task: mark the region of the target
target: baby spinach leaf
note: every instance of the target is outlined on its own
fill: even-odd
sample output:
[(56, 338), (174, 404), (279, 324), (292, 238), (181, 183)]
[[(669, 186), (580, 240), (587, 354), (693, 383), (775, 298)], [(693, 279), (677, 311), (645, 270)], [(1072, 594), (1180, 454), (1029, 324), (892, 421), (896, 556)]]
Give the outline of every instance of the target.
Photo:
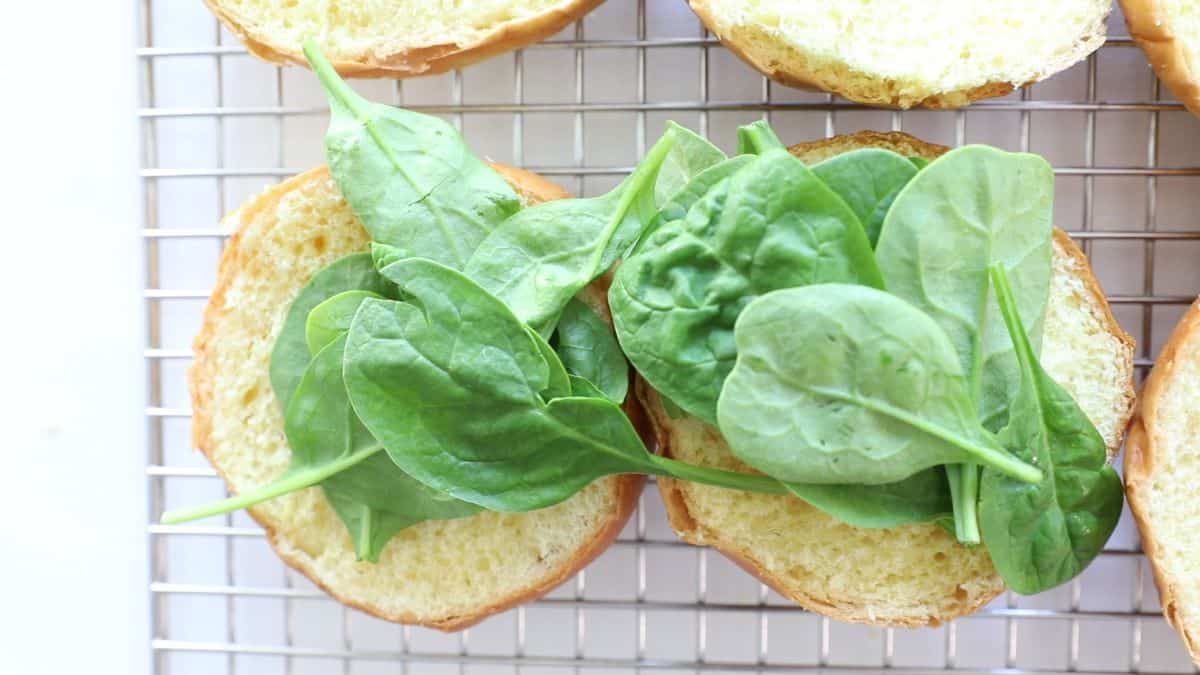
[[(559, 503), (598, 477), (619, 473), (649, 473), (681, 476), (742, 489), (782, 492), (782, 486), (771, 479), (690, 466), (650, 455), (622, 410), (608, 399), (569, 397), (545, 401), (541, 394), (548, 389), (553, 353), (540, 348), (535, 336), (502, 302), (464, 275), (431, 261), (413, 258), (390, 265), (385, 271), (412, 299), (408, 302), (366, 299), (355, 317), (348, 335), (344, 373), (354, 410), (402, 470), (429, 486), (496, 511), (526, 511)], [(577, 380), (573, 384), (581, 392), (587, 387)]]
[(384, 544), (399, 530), (424, 520), (457, 518), (477, 513), (480, 508), (432, 490), (404, 474), (381, 452), (382, 448), (360, 423), (350, 407), (342, 379), (342, 363), (346, 337), (338, 336), (315, 355), (293, 395), (285, 417), (285, 430), (292, 453), (292, 464), (287, 472), (268, 484), (220, 502), (163, 516), (165, 522), (179, 522), (244, 508), (304, 488), (320, 484), (339, 516), (347, 526), (359, 559), (375, 561)]
[(986, 469), (983, 474), (979, 508), (984, 540), (995, 567), (1010, 588), (1022, 594), (1035, 594), (1064, 583), (1082, 572), (1102, 550), (1115, 528), (1122, 510), (1123, 492), (1120, 476), (1107, 463), (1106, 443), (1073, 398), (1043, 370), (1024, 331), (1016, 297), (1001, 264), (990, 269), (1001, 312), (1010, 333), (1020, 365), (1021, 378), (1007, 426), (998, 434), (1002, 444), (1023, 460), (1039, 466), (1048, 477), (1039, 484), (1023, 484)]
[(370, 254), (374, 265), (377, 270), (381, 270), (393, 263), (412, 256), (407, 250), (394, 246), (377, 242), (371, 242), (370, 247)]
[(309, 312), (305, 326), (305, 336), (310, 353), (314, 355), (349, 329), (350, 322), (362, 301), (367, 298), (383, 298), (381, 294), (362, 290), (350, 290), (338, 294), (322, 302)]
[(669, 201), (702, 171), (726, 159), (725, 154), (702, 136), (673, 122), (667, 122), (668, 132), (675, 135), (675, 141), (667, 154), (659, 171), (655, 187), (655, 203), (661, 205)]
[(786, 483), (790, 492), (815, 507), (845, 523), (862, 528), (891, 528), (906, 524), (933, 521), (952, 513), (952, 509), (947, 480), (942, 467), (934, 467), (919, 472), (899, 482), (876, 485), (847, 484), (837, 485)]
[(290, 306), (272, 352), (269, 369), (272, 388), (283, 410), (287, 409), (292, 395), (311, 359), (311, 354), (306, 337), (307, 314), (319, 304), (340, 293), (353, 290), (363, 290), (389, 297), (396, 295), (395, 287), (377, 272), (369, 254), (359, 253), (340, 258), (318, 272), (300, 292)]
[(886, 216), (875, 254), (889, 291), (923, 310), (940, 325), (956, 349), (986, 428), (995, 432), (1004, 424), (1005, 411), (1020, 379), (1012, 345), (989, 293), (988, 266), (999, 261), (1011, 277), (1020, 315), (1036, 351), (1040, 342), (1042, 319), (1049, 292), (1052, 224), (1053, 169), (1037, 155), (1010, 153), (986, 146), (968, 146), (950, 151), (921, 171), (902, 189)]
[(930, 164), (931, 160), (923, 157), (912, 156), (907, 159), (919, 170), (923, 169)]
[(332, 174), (343, 195), (375, 241), (395, 245), (418, 255), (461, 267), (478, 245), (496, 226), (520, 209), (518, 197), (506, 181), (469, 150), (460, 135), (450, 124), (438, 118), (367, 101), (357, 94), (342, 80), (311, 39), (304, 44), (304, 52), (328, 96), (331, 112), (330, 126), (325, 138), (327, 157)]
[(661, 206), (631, 251), (631, 255), (636, 253), (661, 225), (677, 220), (681, 220), (686, 217), (688, 210), (712, 188), (757, 158), (751, 155), (739, 155), (718, 163), (700, 172), (681, 190), (671, 199)]
[(873, 247), (878, 240), (883, 221), (897, 194), (917, 172), (917, 168), (907, 159), (890, 151), (872, 148), (864, 148), (835, 156), (813, 166), (812, 170), (820, 179), (843, 199), (861, 221)]
[(569, 379), (571, 388), (571, 396), (587, 398), (608, 398), (600, 389), (585, 378), (575, 375), (569, 375)]
[(784, 145), (766, 120), (759, 120), (750, 124), (739, 127), (737, 131), (737, 155), (748, 154), (753, 155), (762, 154), (773, 149), (784, 149)]
[(724, 385), (718, 407), (719, 426), (735, 454), (751, 466), (786, 483), (853, 484), (872, 485), (897, 482), (932, 466), (973, 460), (1024, 481), (1041, 480), (1041, 472), (1009, 455), (979, 423), (956, 352), (936, 323), (913, 306), (885, 292), (859, 285), (822, 284), (770, 292), (749, 303), (736, 324), (737, 362)]
[(609, 269), (637, 240), (655, 212), (654, 187), (658, 171), (674, 142), (674, 134), (668, 132), (650, 151), (635, 171), (611, 192), (596, 198), (551, 201), (526, 208), (505, 221), (481, 244), (464, 268), (465, 274), (508, 305), (519, 319), (542, 331), (551, 326), (566, 303), (582, 288)]
[(624, 401), (628, 392), (629, 375), (628, 364), (610, 326), (588, 305), (577, 299), (571, 299), (564, 308), (556, 329), (556, 352), (569, 373), (586, 379), (603, 392), (603, 396), (619, 404)]
[(797, 159), (783, 150), (770, 150), (706, 192), (689, 210), (685, 219), (666, 223), (618, 268), (609, 295), (617, 335), (630, 361), (650, 384), (684, 410), (715, 424), (717, 397), (736, 356), (733, 338), (733, 325), (743, 307), (760, 294), (776, 289), (833, 281), (883, 286), (865, 233), (848, 206)]
[(548, 369), (547, 387), (539, 393), (545, 401), (557, 398), (571, 396), (574, 388), (566, 367), (557, 356), (553, 347), (535, 330), (527, 326), (526, 331), (534, 341)]

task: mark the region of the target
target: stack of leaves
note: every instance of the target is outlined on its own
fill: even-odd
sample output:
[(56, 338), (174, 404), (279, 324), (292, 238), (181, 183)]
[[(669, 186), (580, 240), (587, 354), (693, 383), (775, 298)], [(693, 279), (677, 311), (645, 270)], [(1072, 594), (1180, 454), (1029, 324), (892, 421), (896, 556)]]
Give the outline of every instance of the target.
[[(1052, 173), (1042, 158), (968, 145), (929, 163), (881, 150), (853, 151), (808, 168), (761, 121), (738, 130), (738, 155), (730, 158), (696, 134), (673, 124), (623, 183), (599, 198), (567, 199), (523, 208), (510, 187), (442, 120), (368, 102), (355, 95), (310, 43), (305, 50), (329, 96), (333, 116), (325, 144), (333, 177), (373, 240), (371, 252), (345, 257), (318, 273), (290, 307), (273, 354), (270, 374), (294, 457), (292, 470), (271, 484), (213, 505), (167, 515), (172, 522), (243, 508), (290, 491), (320, 485), (349, 530), (360, 558), (373, 560), (395, 532), (420, 521), (468, 516), (480, 510), (527, 511), (559, 503), (599, 477), (624, 473), (660, 475), (738, 490), (794, 495), (856, 527), (886, 527), (921, 521), (940, 521), (968, 546), (983, 542), (1009, 586), (1026, 594), (1056, 585), (1076, 575), (1097, 555), (1114, 527), (1121, 505), (1120, 479), (1106, 464), (1104, 442), (1078, 406), (1039, 366), (1037, 355), (1050, 278)], [(629, 381), (627, 360), (679, 412), (718, 426), (739, 458), (762, 474), (735, 473), (680, 462), (649, 453), (622, 408)], [(609, 296), (617, 336), (576, 294), (619, 262)]]

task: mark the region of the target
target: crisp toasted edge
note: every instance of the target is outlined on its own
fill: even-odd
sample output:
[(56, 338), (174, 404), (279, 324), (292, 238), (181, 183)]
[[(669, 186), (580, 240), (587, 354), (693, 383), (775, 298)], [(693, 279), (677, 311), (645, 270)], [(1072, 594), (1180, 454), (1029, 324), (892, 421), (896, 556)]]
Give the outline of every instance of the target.
[[(711, 546), (781, 595), (796, 602), (805, 608), (837, 620), (889, 627), (934, 627), (953, 619), (973, 613), (1004, 591), (1004, 585), (1000, 582), (991, 596), (981, 595), (977, 602), (960, 604), (951, 611), (937, 615), (878, 618), (861, 605), (789, 587), (785, 581), (767, 570), (753, 558), (753, 553), (723, 539), (721, 533), (700, 523), (689, 510), (686, 497), (678, 481), (659, 477), (657, 481), (670, 524), (682, 539), (693, 544)], [(949, 147), (925, 142), (902, 132), (884, 133), (865, 131), (791, 146), (788, 150), (798, 157), (822, 158), (858, 147), (880, 147), (907, 155), (933, 159), (948, 151)], [(1086, 286), (1104, 309), (1104, 318), (1108, 332), (1126, 346), (1124, 369), (1131, 375), (1125, 393), (1126, 411), (1116, 428), (1116, 437), (1106, 439), (1110, 460), (1120, 448), (1122, 432), (1132, 416), (1135, 394), (1132, 381), (1133, 367), (1133, 340), (1118, 324), (1085, 255), (1066, 233), (1055, 227), (1054, 240), (1065, 252), (1079, 263)], [(661, 453), (671, 457), (670, 437), (666, 430), (671, 422), (656, 391), (639, 377), (636, 389)]]
[(1161, 539), (1150, 518), (1148, 496), (1143, 493), (1151, 480), (1156, 467), (1159, 451), (1155, 446), (1154, 433), (1158, 420), (1158, 406), (1168, 384), (1175, 375), (1178, 362), (1182, 359), (1198, 357), (1180, 352), (1200, 329), (1200, 299), (1191, 307), (1173, 331), (1144, 384), (1127, 440), (1124, 470), (1126, 494), (1141, 535), (1143, 548), (1153, 570), (1165, 618), (1179, 633), (1195, 662), (1200, 666), (1200, 626), (1188, 625), (1179, 605), (1178, 586), (1195, 580), (1175, 578), (1159, 565), (1159, 548)]
[[(871, 96), (853, 94), (845, 90), (838, 78), (823, 76), (809, 69), (806, 63), (799, 61), (783, 63), (775, 62), (767, 55), (739, 42), (735, 37), (718, 30), (710, 4), (714, 0), (688, 0), (691, 7), (707, 28), (717, 36), (726, 48), (767, 77), (784, 85), (805, 89), (827, 91), (857, 102), (878, 107), (907, 109), (913, 107), (936, 109), (949, 109), (963, 107), (977, 100), (1005, 96), (1019, 87), (1025, 87), (1064, 70), (1096, 50), (1103, 42), (1103, 34), (1078, 41), (1078, 48), (1068, 57), (1045, 66), (1038, 77), (1028, 82), (1019, 83), (1003, 82), (990, 82), (976, 87), (938, 93), (917, 101), (905, 102), (890, 94), (881, 85), (878, 94)], [(855, 70), (860, 76), (877, 79), (882, 85), (883, 80), (863, 71)]]
[[(1178, 35), (1158, 0), (1120, 0), (1130, 34), (1141, 49), (1158, 77), (1164, 82), (1179, 101), (1195, 114), (1200, 114), (1200, 83), (1189, 64), (1183, 43), (1189, 36)], [(1200, 39), (1197, 35), (1190, 38)]]
[[(618, 535), (634, 511), (644, 483), (644, 476), (623, 474), (610, 480), (616, 494), (617, 508), (595, 533), (565, 564), (518, 592), (485, 602), (469, 614), (449, 616), (420, 616), (410, 613), (390, 613), (375, 605), (346, 598), (334, 586), (328, 585), (305, 559), (287, 553), (282, 536), (265, 516), (252, 507), (246, 511), (264, 530), (269, 544), (286, 564), (303, 574), (324, 591), (342, 603), (388, 621), (426, 626), (445, 631), (457, 631), (475, 624), (492, 615), (541, 596), (570, 578), (604, 551)], [(227, 484), (225, 472), (211, 455), (213, 423), (211, 405), (217, 368), (217, 356), (212, 346), (222, 317), (226, 312), (224, 299), (233, 282), (242, 272), (246, 257), (254, 255), (253, 251), (243, 251), (242, 240), (246, 230), (263, 226), (258, 214), (276, 209), (283, 197), (291, 191), (328, 178), (328, 167), (321, 166), (293, 177), (271, 188), (230, 214), (224, 223), (236, 228), (221, 257), (216, 282), (203, 316), (203, 324), (193, 344), (194, 359), (189, 371), (191, 401), (193, 410), (192, 425), (193, 445), (202, 452)], [(566, 190), (534, 173), (498, 164), (491, 164), (519, 193), (543, 201), (571, 196)], [(584, 299), (591, 305), (601, 308), (608, 317), (604, 281), (589, 289)], [(647, 434), (640, 407), (631, 395), (624, 406), (642, 435)]]
[[(365, 52), (347, 60), (331, 60), (338, 73), (344, 77), (365, 78), (402, 78), (437, 74), (470, 65), (496, 55), (540, 41), (555, 34), (599, 5), (604, 0), (573, 0), (569, 5), (551, 9), (529, 18), (501, 23), (473, 43), (461, 44), (450, 42), (411, 47), (384, 53)], [(209, 8), (228, 29), (240, 38), (251, 53), (269, 63), (308, 65), (297, 45), (272, 44), (268, 37), (245, 26), (236, 14), (222, 6), (221, 0), (204, 0)]]

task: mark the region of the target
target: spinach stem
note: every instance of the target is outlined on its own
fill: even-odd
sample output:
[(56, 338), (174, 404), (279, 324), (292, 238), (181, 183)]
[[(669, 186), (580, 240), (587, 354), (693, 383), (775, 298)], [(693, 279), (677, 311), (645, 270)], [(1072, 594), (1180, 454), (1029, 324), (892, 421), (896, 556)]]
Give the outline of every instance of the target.
[(954, 524), (954, 534), (957, 540), (962, 541), (965, 533), (964, 519), (966, 508), (962, 496), (962, 464), (948, 464), (945, 468), (947, 481), (950, 490)]
[(276, 480), (249, 491), (215, 502), (190, 508), (172, 510), (164, 513), (161, 520), (162, 524), (175, 524), (226, 513), (246, 508), (289, 493), (312, 486), (363, 461), (381, 450), (382, 446), (377, 445), (356, 452), (324, 465), (293, 472), (289, 471)]
[(695, 465), (651, 454), (649, 458), (655, 475), (670, 477), (708, 485), (750, 492), (779, 495), (790, 494), (785, 486), (775, 479), (765, 476), (746, 474)]
[(981, 540), (978, 521), (978, 505), (980, 468), (977, 464), (968, 463), (960, 466), (959, 478), (960, 482), (959, 494), (961, 501), (962, 512), (961, 523), (956, 522), (956, 527), (961, 526), (956, 533), (958, 539), (962, 544), (977, 545)]
[(368, 115), (368, 105), (338, 74), (333, 66), (323, 53), (315, 39), (307, 38), (303, 44), (303, 51), (312, 68), (331, 99), (343, 105), (359, 119), (366, 119)]

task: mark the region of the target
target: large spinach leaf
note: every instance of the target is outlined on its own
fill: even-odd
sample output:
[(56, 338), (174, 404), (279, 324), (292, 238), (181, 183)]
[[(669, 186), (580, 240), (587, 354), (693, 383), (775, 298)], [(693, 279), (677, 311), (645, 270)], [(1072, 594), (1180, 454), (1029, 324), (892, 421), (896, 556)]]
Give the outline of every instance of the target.
[(958, 357), (946, 336), (927, 315), (895, 296), (869, 287), (844, 284), (822, 284), (770, 292), (750, 303), (739, 317), (736, 327), (737, 363), (724, 385), (718, 408), (720, 427), (735, 454), (748, 464), (784, 482), (873, 485), (896, 482), (935, 465), (977, 461), (1023, 481), (1041, 480), (1041, 472), (1008, 454), (978, 422)]
[(522, 210), (501, 224), (477, 249), (464, 268), (465, 274), (507, 304), (520, 319), (543, 332), (550, 328), (568, 301), (585, 286), (605, 272), (635, 243), (655, 213), (654, 189), (657, 172), (675, 141), (675, 135), (669, 131), (651, 149), (636, 170), (612, 191), (600, 197), (546, 202)]
[(673, 122), (667, 122), (668, 132), (674, 134), (675, 141), (666, 156), (659, 171), (655, 186), (655, 198), (656, 204), (662, 205), (668, 202), (702, 171), (726, 159), (725, 154), (702, 136)]
[(984, 543), (998, 572), (1011, 589), (1023, 594), (1041, 593), (1080, 574), (1101, 551), (1117, 524), (1122, 509), (1123, 491), (1119, 474), (1107, 464), (1106, 443), (1073, 398), (1042, 369), (1020, 319), (1018, 300), (1008, 281), (1002, 265), (991, 266), (993, 286), (1019, 362), (1021, 379), (1006, 427), (998, 434), (1002, 444), (1023, 460), (1035, 464), (1047, 474), (1047, 479), (1037, 484), (1021, 483), (987, 469), (983, 473), (979, 510)]
[(272, 482), (217, 503), (164, 515), (163, 522), (180, 522), (245, 508), (294, 491), (320, 484), (335, 510), (348, 528), (358, 558), (375, 562), (385, 543), (399, 530), (424, 520), (457, 518), (478, 513), (479, 507), (434, 491), (403, 473), (381, 452), (382, 448), (360, 423), (350, 407), (342, 379), (342, 364), (346, 337), (338, 336), (315, 355), (294, 392), (285, 417), (285, 431), (292, 454), (292, 463), (288, 471)]
[(918, 169), (910, 160), (890, 151), (872, 148), (864, 148), (832, 157), (813, 166), (812, 170), (819, 178), (843, 199), (860, 220), (873, 247), (878, 241), (883, 221), (898, 193), (916, 174)]
[(848, 524), (864, 528), (891, 528), (906, 524), (932, 521), (951, 515), (953, 508), (943, 467), (933, 467), (919, 472), (899, 482), (874, 485), (848, 484), (814, 484), (786, 483), (790, 492), (815, 507)]
[(715, 424), (717, 397), (736, 356), (733, 339), (733, 325), (744, 306), (760, 294), (776, 289), (833, 281), (882, 286), (882, 281), (860, 223), (844, 202), (797, 159), (778, 148), (765, 153), (707, 191), (689, 210), (685, 219), (666, 223), (618, 268), (609, 296), (617, 335), (630, 361), (650, 384), (684, 410)]
[(591, 307), (577, 299), (571, 299), (564, 308), (556, 329), (556, 352), (569, 373), (587, 380), (603, 392), (603, 396), (619, 404), (624, 401), (628, 392), (629, 376), (628, 364), (611, 328)]
[(320, 304), (334, 296), (347, 291), (361, 290), (392, 297), (397, 290), (394, 285), (378, 274), (369, 254), (359, 253), (343, 257), (320, 270), (300, 292), (289, 307), (271, 355), (269, 373), (273, 390), (282, 410), (286, 410), (295, 389), (298, 385), (312, 356), (306, 337), (306, 324), (309, 313)]
[[(1042, 318), (1049, 291), (1052, 221), (1053, 169), (1037, 155), (1009, 153), (986, 146), (966, 146), (945, 154), (920, 171), (896, 197), (885, 218), (875, 254), (890, 291), (926, 312), (939, 324), (951, 340), (963, 364), (970, 394), (987, 429), (995, 431), (1005, 424), (1009, 404), (1020, 380), (1011, 341), (989, 296), (988, 265), (1002, 263), (1013, 279), (1020, 315), (1029, 329), (1035, 350), (1040, 342)], [(979, 472), (969, 463), (949, 469), (959, 539), (970, 543), (979, 541), (976, 513)]]
[(484, 238), (500, 223), (519, 210), (521, 202), (507, 182), (471, 152), (452, 125), (438, 118), (367, 101), (352, 90), (339, 76), (311, 39), (304, 44), (304, 52), (328, 96), (332, 116), (325, 141), (330, 170), (343, 195), (375, 241), (395, 245), (412, 253), (461, 267)]
[[(537, 337), (501, 301), (463, 275), (429, 260), (412, 259), (390, 264), (383, 272), (411, 297), (409, 302), (366, 300), (355, 317), (349, 334), (343, 371), (355, 412), (403, 471), (432, 487), (496, 511), (523, 511), (545, 507), (567, 498), (598, 477), (620, 473), (649, 473), (678, 476), (738, 488), (780, 493), (783, 489), (775, 480), (691, 466), (649, 455), (627, 417), (615, 403), (606, 399), (573, 397), (545, 399), (553, 370), (563, 367), (546, 362), (556, 356), (539, 345)], [(576, 392), (588, 391), (587, 386), (575, 380)]]

